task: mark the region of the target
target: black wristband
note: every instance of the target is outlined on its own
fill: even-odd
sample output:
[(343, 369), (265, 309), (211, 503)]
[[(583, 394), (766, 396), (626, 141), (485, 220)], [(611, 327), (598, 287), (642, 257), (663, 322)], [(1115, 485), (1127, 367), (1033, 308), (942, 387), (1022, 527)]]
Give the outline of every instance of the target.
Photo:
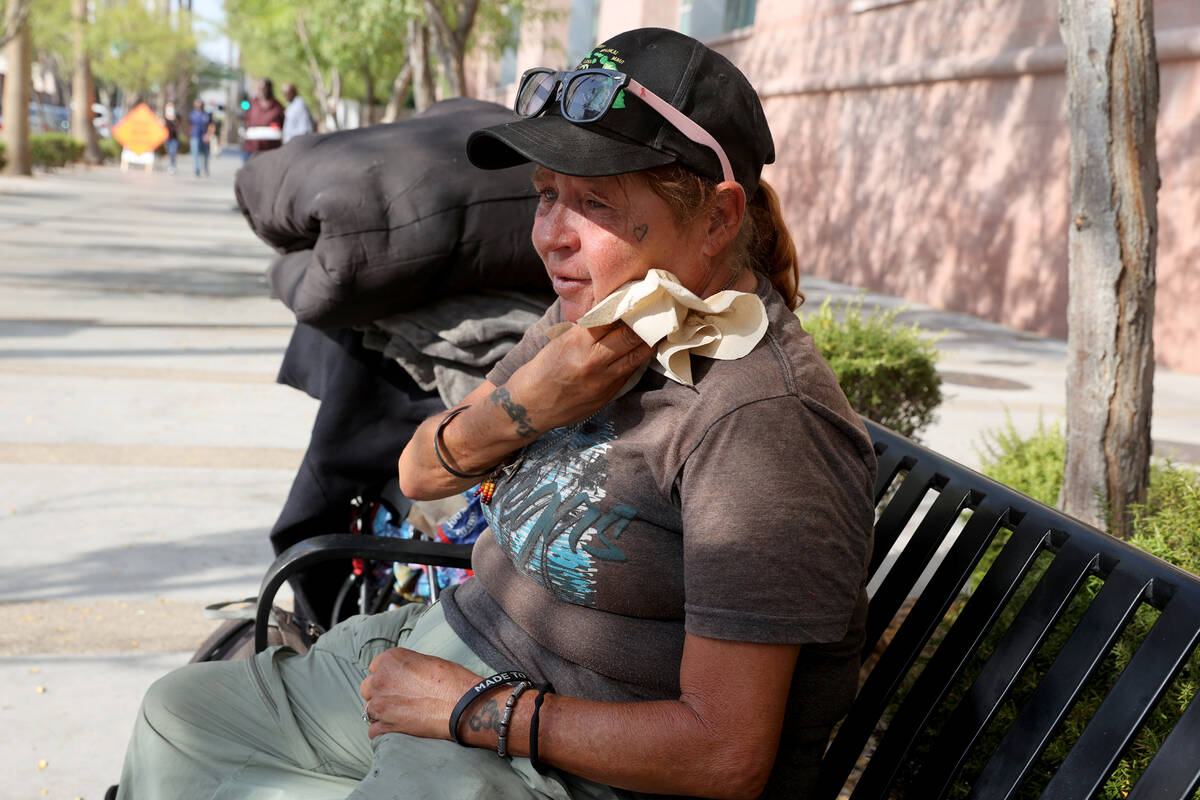
[(443, 430), (453, 418), (470, 407), (470, 403), (458, 407), (446, 413), (436, 428), (433, 438), (435, 455), (442, 468), (450, 474), (461, 479), (471, 479), (484, 477), (490, 474), (491, 469), (478, 473), (464, 473), (449, 466), (442, 455), (440, 446)]
[(518, 682), (531, 682), (529, 675), (516, 670), (496, 674), (484, 679), (469, 689), (460, 699), (453, 710), (449, 720), (449, 731), (451, 740), (462, 745), (457, 732), (461, 716), (474, 701), (491, 688), (500, 684), (510, 684)]
[(553, 691), (547, 686), (539, 689), (534, 705), (530, 723), (529, 738), (529, 759), (533, 768), (540, 774), (545, 774), (549, 769), (540, 762), (538, 742), (541, 707), (547, 694)]

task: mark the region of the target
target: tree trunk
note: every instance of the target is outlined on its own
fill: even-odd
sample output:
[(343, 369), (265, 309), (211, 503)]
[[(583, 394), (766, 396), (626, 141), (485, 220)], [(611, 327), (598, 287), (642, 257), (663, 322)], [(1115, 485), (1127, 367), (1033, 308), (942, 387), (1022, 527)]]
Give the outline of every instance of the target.
[(368, 60), (363, 62), (364, 94), (362, 123), (365, 127), (374, 124), (375, 88), (375, 83), (373, 74)]
[(409, 87), (412, 82), (412, 66), (410, 62), (403, 67), (394, 80), (389, 101), (381, 121), (385, 123), (395, 122), (399, 118)]
[[(326, 89), (322, 70), (313, 50), (308, 32), (302, 16), (297, 13), (296, 20), (297, 33), (305, 52), (309, 65), (309, 71), (313, 84), (317, 102), (321, 112), (322, 124), (322, 129), (328, 131), (341, 129), (336, 117), (337, 99), (332, 97)], [(335, 86), (335, 94), (340, 94), (340, 86)], [(335, 68), (334, 79), (337, 83), (337, 76)]]
[(409, 62), (412, 67), (413, 93), (415, 110), (419, 113), (429, 107), (434, 101), (434, 89), (432, 73), (430, 69), (428, 48), (429, 42), (428, 28), (416, 20), (410, 20), (408, 24), (408, 42)]
[(25, 7), (21, 3), (8, 2), (5, 18), (5, 30), (10, 38), (3, 48), (8, 71), (4, 83), (3, 106), (5, 110), (5, 121), (3, 133), (6, 164), (4, 172), (9, 175), (32, 175), (32, 158), (28, 109), (32, 93), (31, 57), (32, 51), (31, 33)]
[(74, 68), (72, 74), (72, 119), (71, 126), (74, 137), (84, 143), (85, 147), (83, 157), (84, 162), (90, 164), (99, 164), (103, 160), (93, 119), (91, 106), (94, 101), (94, 89), (86, 43), (88, 0), (72, 0), (72, 9), (74, 25)]
[(329, 109), (326, 116), (331, 120), (334, 129), (339, 129), (343, 121), (337, 118), (342, 92), (342, 84), (340, 72), (337, 66), (332, 66), (330, 72), (330, 80)]
[[(176, 66), (177, 73), (175, 77), (173, 91), (177, 113), (180, 117), (180, 122), (184, 127), (191, 108), (191, 99), (189, 95), (189, 90), (196, 79), (196, 75), (192, 71), (192, 64), (190, 59), (181, 59)], [(180, 0), (178, 4), (178, 25), (180, 30), (188, 35), (192, 34), (194, 27), (194, 21), (191, 8), (191, 0)]]
[(1068, 112), (1070, 129), (1071, 221), (1068, 234), (1069, 268), (1066, 463), (1061, 504), (1065, 512), (1103, 528), (1110, 512), (1109, 531), (1124, 538), (1129, 536), (1129, 504), (1144, 502), (1149, 470), (1151, 413), (1154, 365), (1153, 340), (1158, 174), (1155, 137), (1158, 100), (1158, 72), (1154, 38), (1152, 0), (1060, 0), (1060, 27), (1067, 54)]
[(447, 85), (448, 96), (455, 97), (464, 96), (466, 83), (465, 76), (465, 49), (479, 8), (479, 0), (461, 0), (461, 4), (457, 9), (457, 22), (454, 28), (450, 27), (449, 20), (438, 0), (425, 0), (426, 15), (436, 31), (438, 46), (443, 68), (443, 76)]

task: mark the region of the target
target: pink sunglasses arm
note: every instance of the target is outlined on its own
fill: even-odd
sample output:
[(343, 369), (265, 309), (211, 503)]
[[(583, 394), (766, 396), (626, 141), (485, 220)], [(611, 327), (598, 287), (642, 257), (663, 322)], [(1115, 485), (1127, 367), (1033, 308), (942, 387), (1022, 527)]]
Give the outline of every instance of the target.
[(688, 117), (634, 79), (629, 78), (628, 88), (649, 105), (688, 138), (697, 143), (709, 147), (717, 156), (721, 165), (725, 181), (735, 181), (727, 155), (714, 137)]

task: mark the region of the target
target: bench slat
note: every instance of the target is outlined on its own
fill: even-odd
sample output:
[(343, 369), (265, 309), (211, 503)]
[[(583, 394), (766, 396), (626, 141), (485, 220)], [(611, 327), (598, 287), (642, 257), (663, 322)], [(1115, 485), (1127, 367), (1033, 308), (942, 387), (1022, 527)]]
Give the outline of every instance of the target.
[(972, 494), (968, 488), (946, 486), (939, 493), (933, 505), (923, 518), (902, 552), (889, 569), (883, 581), (869, 601), (874, 612), (869, 619), (865, 643), (865, 648), (873, 648), (929, 563), (954, 526)]
[[(918, 775), (921, 785), (929, 789), (931, 796), (943, 796), (968, 754), (1012, 689), (1022, 671), (1045, 640), (1095, 562), (1092, 552), (1068, 544), (1054, 558), (971, 685), (944, 725)], [(1012, 539), (1037, 538), (1041, 526), (1032, 520), (1015, 530)], [(1007, 601), (996, 605), (1002, 608)]]
[(892, 447), (886, 443), (876, 440), (875, 445), (877, 460), (877, 471), (874, 498), (876, 506), (880, 503), (899, 472), (910, 467), (913, 459), (907, 458), (902, 448)]
[[(853, 717), (846, 720), (825, 762), (827, 769), (844, 777), (849, 773), (873, 730), (909, 670), (943, 618), (947, 610), (1000, 527), (1004, 512), (984, 506), (976, 509), (956, 541), (930, 580), (926, 590), (917, 600), (874, 667), (856, 699)], [(826, 788), (835, 795), (842, 783)], [(839, 759), (838, 767), (833, 767), (834, 759)]]
[(1044, 675), (974, 785), (970, 798), (1007, 798), (1014, 795), (1021, 782), (1035, 763), (1089, 678), (1111, 648), (1143, 597), (1148, 583), (1143, 573), (1122, 563), (1109, 577), (1062, 649)]
[(928, 492), (938, 482), (938, 476), (932, 467), (917, 462), (905, 476), (896, 494), (890, 501), (875, 526), (874, 545), (868, 573), (872, 575), (877, 571), (925, 497)]
[(1141, 726), (1195, 648), (1200, 635), (1200, 609), (1181, 602), (1168, 605), (1136, 652), (1048, 785), (1042, 796), (1046, 800), (1087, 799), (1098, 791)]
[(1188, 800), (1200, 787), (1200, 693), (1193, 699), (1146, 769), (1125, 800)]
[[(897, 710), (852, 795), (855, 799), (888, 797), (891, 784), (917, 738), (1000, 614), (1005, 604), (1025, 576), (1037, 556), (1047, 545), (1047, 538), (1028, 525), (1018, 526), (973, 594)], [(859, 711), (856, 705), (850, 713)]]

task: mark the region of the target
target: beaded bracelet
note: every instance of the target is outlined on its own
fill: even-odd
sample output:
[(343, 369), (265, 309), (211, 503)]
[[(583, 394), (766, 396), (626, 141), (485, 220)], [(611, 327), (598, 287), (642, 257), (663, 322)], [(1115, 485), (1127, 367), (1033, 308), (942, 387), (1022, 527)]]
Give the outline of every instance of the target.
[(461, 745), (463, 744), (458, 736), (458, 729), (461, 716), (471, 704), (489, 689), (499, 684), (531, 683), (529, 676), (523, 672), (515, 670), (496, 674), (482, 680), (467, 690), (455, 706), (449, 720), (449, 731), (451, 740)]
[(524, 681), (516, 684), (505, 705), (497, 730), (498, 735), (497, 744), (497, 755), (501, 758), (508, 758), (507, 741), (509, 724), (511, 720), (517, 700), (524, 690), (533, 685), (530, 681)]
[(530, 723), (529, 738), (529, 759), (533, 768), (540, 774), (545, 774), (549, 769), (539, 761), (539, 738), (540, 710), (547, 694), (552, 693), (552, 689), (548, 685), (540, 688), (534, 702), (533, 712)]
[(471, 407), (468, 403), (451, 410), (443, 417), (436, 429), (433, 439), (435, 455), (439, 463), (447, 472), (456, 477), (464, 479), (472, 479), (486, 476), (491, 473), (491, 469), (478, 473), (464, 473), (449, 466), (442, 455), (440, 445), (444, 429), (454, 417)]

